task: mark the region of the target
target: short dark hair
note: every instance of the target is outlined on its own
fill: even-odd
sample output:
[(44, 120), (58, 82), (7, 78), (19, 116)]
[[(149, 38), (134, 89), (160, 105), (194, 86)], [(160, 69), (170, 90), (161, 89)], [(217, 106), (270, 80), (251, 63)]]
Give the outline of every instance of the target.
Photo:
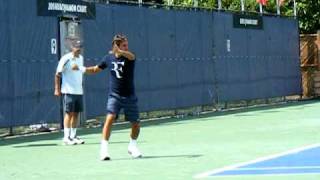
[(129, 41), (128, 40), (126, 36), (121, 34), (118, 34), (113, 37), (112, 46), (115, 44), (117, 44), (119, 47), (120, 43), (121, 43), (125, 41)]

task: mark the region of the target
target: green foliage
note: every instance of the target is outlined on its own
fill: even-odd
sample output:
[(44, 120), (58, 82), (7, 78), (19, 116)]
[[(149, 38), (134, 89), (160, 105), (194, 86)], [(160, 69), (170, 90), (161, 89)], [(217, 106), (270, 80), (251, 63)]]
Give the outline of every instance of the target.
[(199, 6), (202, 7), (213, 8), (217, 8), (217, 0), (199, 0)]
[(298, 12), (299, 24), (301, 33), (316, 33), (317, 30), (320, 30), (320, 1), (318, 0), (297, 0), (298, 4)]
[[(320, 28), (320, 0), (296, 0), (297, 4), (297, 10), (299, 22), (300, 30), (301, 33), (316, 33)], [(222, 0), (222, 8), (226, 10), (235, 11), (241, 11), (241, 0)], [(284, 16), (294, 16), (294, 10), (293, 12), (294, 7), (293, 0), (285, 0), (284, 4), (280, 7), (281, 15)], [(277, 12), (276, 4), (276, 0), (268, 0), (267, 5), (263, 7), (264, 13), (272, 14), (276, 14)], [(251, 12), (259, 12), (259, 4), (254, 0), (245, 0), (245, 10)], [(211, 8), (217, 8), (218, 0), (198, 0), (198, 7)], [(173, 5), (184, 6), (189, 6), (189, 7), (193, 6), (194, 0), (164, 0), (164, 4), (168, 4), (168, 1), (173, 1)]]

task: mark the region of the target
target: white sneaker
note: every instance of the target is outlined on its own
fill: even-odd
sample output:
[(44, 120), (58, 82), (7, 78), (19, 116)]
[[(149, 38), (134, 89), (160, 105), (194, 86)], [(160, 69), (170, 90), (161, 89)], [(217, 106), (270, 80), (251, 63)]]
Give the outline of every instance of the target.
[(85, 141), (76, 136), (76, 137), (72, 139), (76, 144), (84, 144), (85, 142)]
[(136, 145), (129, 145), (128, 148), (128, 153), (134, 158), (141, 158), (142, 156), (142, 154), (139, 150)]
[(74, 145), (77, 143), (70, 138), (63, 138), (63, 140), (62, 140), (64, 145)]
[(101, 148), (100, 151), (100, 160), (102, 161), (111, 160), (110, 157), (109, 153), (107, 148)]

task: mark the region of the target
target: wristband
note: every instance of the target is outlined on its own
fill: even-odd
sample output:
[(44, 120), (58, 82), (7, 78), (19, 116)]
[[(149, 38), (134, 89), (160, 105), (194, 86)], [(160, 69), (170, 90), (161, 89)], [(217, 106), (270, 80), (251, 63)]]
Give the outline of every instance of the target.
[(82, 66), (78, 68), (80, 69), (79, 70), (83, 73), (87, 72), (86, 71), (86, 67)]

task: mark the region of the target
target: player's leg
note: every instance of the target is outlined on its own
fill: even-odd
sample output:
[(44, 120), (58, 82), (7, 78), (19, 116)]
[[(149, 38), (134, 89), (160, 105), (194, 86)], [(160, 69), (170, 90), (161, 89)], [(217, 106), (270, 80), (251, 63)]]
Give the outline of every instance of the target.
[(112, 125), (115, 120), (117, 117), (121, 107), (120, 99), (114, 96), (110, 95), (108, 98), (107, 109), (107, 113), (108, 111), (106, 118), (103, 128), (102, 132), (102, 136), (100, 152), (100, 160), (110, 160), (110, 157), (108, 149), (109, 149), (109, 141), (111, 133)]
[(78, 112), (74, 112), (72, 113), (71, 114), (71, 123), (70, 138), (74, 141), (75, 141), (76, 144), (84, 144), (85, 142), (85, 141), (81, 139), (81, 138), (77, 136), (77, 127), (78, 123), (79, 119), (78, 121), (79, 117), (78, 119), (79, 114)]
[(73, 102), (71, 97), (69, 97), (71, 96), (66, 94), (64, 95), (63, 96), (63, 105), (65, 114), (64, 119), (64, 132), (63, 143), (66, 145), (74, 145), (75, 143), (70, 137), (72, 124), (71, 123), (72, 116)]
[(74, 101), (75, 103), (73, 111), (71, 114), (71, 129), (70, 138), (74, 140), (77, 144), (83, 144), (85, 143), (84, 140), (80, 139), (77, 135), (77, 129), (79, 118), (79, 113), (83, 111), (82, 96), (83, 95), (73, 95)]
[(106, 117), (106, 119), (103, 127), (102, 134), (102, 140), (109, 141), (109, 137), (110, 139), (112, 125), (115, 120), (117, 115), (115, 114), (109, 113)]
[(126, 120), (131, 122), (131, 129), (130, 138), (130, 142), (128, 146), (128, 152), (133, 158), (137, 158), (142, 157), (142, 153), (140, 151), (137, 146), (137, 140), (140, 133), (140, 129), (139, 114), (137, 103), (137, 98), (134, 96), (126, 99), (126, 102), (124, 102), (124, 111)]
[(100, 160), (110, 160), (109, 147), (109, 137), (110, 139), (112, 125), (115, 119), (116, 119), (116, 115), (111, 113), (107, 115), (106, 118), (103, 128), (102, 132), (102, 136), (100, 152)]
[(76, 134), (76, 130), (78, 122), (78, 112), (72, 112), (70, 113), (71, 117), (71, 131), (70, 136), (72, 139), (75, 138)]
[(70, 139), (71, 125), (71, 117), (70, 113), (67, 113), (66, 111), (64, 118), (64, 132), (63, 143), (66, 145), (72, 145), (75, 143)]
[(137, 140), (140, 133), (140, 125), (139, 121), (135, 121), (137, 122), (132, 122), (131, 125), (131, 131), (130, 136), (132, 140)]
[(131, 132), (130, 136), (131, 136), (129, 145), (128, 146), (128, 153), (134, 158), (138, 158), (142, 157), (142, 154), (139, 149), (137, 145), (137, 139), (139, 135), (140, 130), (140, 126), (139, 122), (132, 122), (131, 125)]

